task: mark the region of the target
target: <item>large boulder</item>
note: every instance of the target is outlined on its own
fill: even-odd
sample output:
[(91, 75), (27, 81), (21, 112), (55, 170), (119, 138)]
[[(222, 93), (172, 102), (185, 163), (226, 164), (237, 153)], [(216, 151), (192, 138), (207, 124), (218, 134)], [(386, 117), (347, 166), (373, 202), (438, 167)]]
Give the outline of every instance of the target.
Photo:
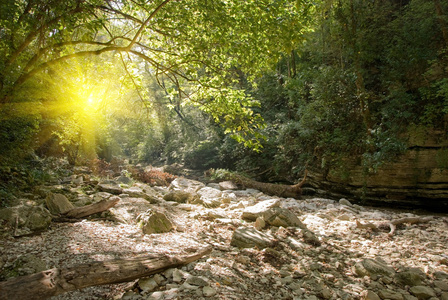
[(221, 199), (222, 193), (220, 190), (210, 187), (205, 187), (203, 188), (202, 188), (197, 192), (200, 197), (199, 203), (206, 207), (211, 208), (219, 207), (222, 203)]
[(238, 188), (238, 187), (234, 182), (230, 181), (224, 181), (219, 183), (219, 186), (221, 190), (237, 190)]
[(294, 213), (290, 210), (278, 207), (274, 207), (265, 212), (263, 217), (267, 224), (278, 227), (282, 226), (283, 227), (298, 227), (302, 229), (306, 229), (306, 227)]
[(182, 178), (177, 178), (170, 183), (169, 189), (174, 191), (178, 190), (182, 190), (187, 192), (194, 193), (201, 189), (201, 188), (205, 187), (205, 184), (201, 182), (184, 178), (180, 177)]
[(13, 277), (29, 275), (35, 273), (43, 271), (48, 269), (47, 265), (43, 260), (36, 256), (32, 254), (24, 254), (26, 255), (21, 255), (11, 264), (4, 268), (0, 272), (0, 278), (5, 279), (11, 278)]
[(164, 213), (160, 212), (151, 209), (138, 216), (137, 220), (139, 221), (139, 226), (141, 227), (144, 234), (161, 233), (168, 232), (174, 228), (173, 224)]
[(260, 202), (255, 205), (247, 207), (243, 212), (242, 214), (242, 218), (249, 221), (254, 221), (259, 217), (265, 217), (265, 215), (271, 208), (280, 206), (280, 200), (278, 199), (271, 199), (269, 200), (265, 200)]
[(50, 193), (46, 198), (45, 202), (47, 207), (51, 213), (56, 215), (61, 214), (63, 214), (75, 208), (73, 204), (69, 201), (65, 195), (56, 193)]
[(135, 224), (138, 222), (137, 219), (138, 216), (145, 213), (149, 209), (153, 206), (146, 200), (142, 198), (130, 198), (125, 201), (120, 201), (114, 206), (109, 209), (109, 212), (114, 219), (119, 222), (129, 224)]
[(38, 206), (23, 204), (14, 207), (4, 208), (0, 209), (0, 220), (4, 220), (9, 228), (16, 228), (14, 233), (18, 236), (27, 234), (33, 231), (38, 231), (46, 229), (50, 224), (52, 219), (50, 213), (47, 209), (42, 206)]

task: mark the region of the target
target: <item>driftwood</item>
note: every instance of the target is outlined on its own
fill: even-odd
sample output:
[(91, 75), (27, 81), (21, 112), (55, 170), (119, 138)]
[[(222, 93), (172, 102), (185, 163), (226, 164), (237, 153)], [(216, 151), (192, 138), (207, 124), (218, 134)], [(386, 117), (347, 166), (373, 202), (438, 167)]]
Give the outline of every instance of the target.
[(226, 179), (235, 182), (236, 184), (244, 186), (246, 188), (253, 188), (259, 190), (264, 193), (271, 195), (282, 197), (300, 198), (302, 191), (301, 187), (302, 187), (306, 180), (307, 174), (307, 170), (305, 170), (304, 179), (303, 177), (302, 181), (294, 185), (288, 185), (268, 183), (259, 182), (243, 176), (235, 174), (228, 174)]
[(363, 224), (357, 220), (356, 221), (356, 227), (358, 228), (365, 229), (369, 228), (376, 232), (380, 230), (378, 229), (385, 228), (390, 228), (390, 230), (388, 234), (389, 236), (393, 236), (395, 232), (397, 225), (408, 223), (411, 224), (426, 223), (432, 220), (432, 217), (405, 217), (407, 218), (402, 218), (393, 220), (389, 222), (384, 222), (378, 225), (373, 224), (371, 223), (367, 223)]
[(114, 206), (120, 201), (120, 197), (112, 197), (111, 199), (107, 200), (104, 199), (96, 203), (91, 204), (80, 207), (77, 207), (65, 213), (64, 214), (65, 217), (72, 218), (81, 218), (97, 213), (102, 212)]
[(178, 256), (172, 255), (167, 255), (147, 256), (139, 258), (117, 260), (102, 262), (94, 262), (87, 264), (80, 265), (65, 269), (52, 269), (26, 276), (19, 277), (6, 281), (0, 282), (0, 300), (23, 299), (33, 299), (37, 300), (44, 299), (71, 291), (87, 287), (99, 285), (112, 284), (130, 281), (153, 274), (158, 273), (166, 269), (181, 266), (197, 260), (211, 252), (212, 248), (209, 246), (198, 250), (191, 254)]

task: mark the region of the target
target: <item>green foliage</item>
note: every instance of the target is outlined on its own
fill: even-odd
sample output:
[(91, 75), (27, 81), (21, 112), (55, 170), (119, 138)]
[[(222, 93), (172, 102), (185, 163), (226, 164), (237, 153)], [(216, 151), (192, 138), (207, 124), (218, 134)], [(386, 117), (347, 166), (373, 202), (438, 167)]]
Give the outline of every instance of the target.
[[(314, 5), (307, 1), (272, 0), (266, 1), (222, 1), (192, 0), (179, 2), (170, 0), (160, 1), (118, 1), (114, 2), (98, 0), (78, 1), (34, 1), (19, 3), (8, 0), (0, 20), (3, 29), (1, 33), (0, 55), (0, 98), (5, 102), (10, 101), (25, 82), (39, 82), (37, 75), (65, 66), (75, 58), (104, 55), (108, 53), (120, 56), (123, 62), (128, 84), (137, 89), (138, 96), (143, 103), (151, 102), (143, 88), (142, 70), (152, 77), (165, 89), (170, 106), (176, 109), (185, 104), (196, 105), (207, 113), (238, 141), (257, 150), (261, 149), (259, 140), (263, 138), (259, 131), (263, 124), (261, 116), (252, 112), (257, 102), (241, 89), (240, 73), (245, 73), (250, 81), (276, 61), (283, 51), (290, 51), (309, 29), (308, 25), (314, 12)], [(80, 131), (68, 124), (68, 132), (60, 134), (65, 149), (78, 140), (72, 133)], [(126, 85), (126, 79), (120, 83)]]
[[(324, 174), (330, 169), (344, 177), (348, 176), (347, 165), (354, 163), (362, 164), (367, 173), (374, 172), (383, 163), (392, 160), (406, 150), (406, 133), (415, 124), (446, 130), (447, 81), (446, 76), (446, 55), (442, 31), (444, 22), (440, 22), (432, 1), (415, 0), (405, 4), (394, 1), (323, 1), (318, 10), (314, 31), (306, 35), (306, 44), (296, 44), (296, 52), (286, 56), (277, 64), (275, 72), (266, 73), (258, 81), (252, 96), (261, 102), (261, 109), (257, 110), (264, 119), (267, 127), (261, 132), (268, 138), (263, 143), (263, 152), (259, 154), (248, 154), (239, 156), (235, 150), (236, 165), (246, 170), (258, 167), (258, 171), (267, 170), (263, 175), (268, 181), (283, 178), (292, 181), (300, 176), (305, 166), (321, 169)], [(441, 10), (448, 11), (448, 5), (444, 3)]]
[(212, 168), (220, 167), (223, 164), (220, 160), (219, 152), (218, 143), (211, 141), (201, 141), (197, 146), (192, 148), (192, 151), (185, 153), (184, 160), (186, 166), (193, 169), (206, 170)]

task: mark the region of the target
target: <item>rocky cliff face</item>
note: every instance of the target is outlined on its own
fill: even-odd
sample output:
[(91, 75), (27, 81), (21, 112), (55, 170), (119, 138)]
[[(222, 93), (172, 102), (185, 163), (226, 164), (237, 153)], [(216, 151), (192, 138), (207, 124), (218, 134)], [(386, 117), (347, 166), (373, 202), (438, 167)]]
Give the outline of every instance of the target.
[(331, 170), (325, 175), (317, 173), (312, 173), (310, 183), (315, 188), (328, 191), (335, 196), (345, 196), (362, 199), (365, 204), (376, 205), (388, 205), (396, 207), (418, 207), (439, 210), (448, 211), (448, 133), (444, 131), (426, 131), (422, 129), (415, 129), (409, 135), (408, 150), (394, 161), (383, 165), (374, 172), (366, 173), (362, 166), (353, 160), (347, 160), (347, 170), (343, 172), (338, 172)]

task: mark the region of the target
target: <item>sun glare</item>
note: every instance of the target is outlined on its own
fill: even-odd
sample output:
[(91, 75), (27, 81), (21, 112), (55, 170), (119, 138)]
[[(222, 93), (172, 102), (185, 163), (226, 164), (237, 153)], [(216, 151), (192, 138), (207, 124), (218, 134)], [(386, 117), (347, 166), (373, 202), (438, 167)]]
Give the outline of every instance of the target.
[(104, 97), (101, 97), (101, 95), (92, 92), (87, 98), (86, 103), (86, 108), (89, 109), (97, 109), (101, 102), (101, 99)]

